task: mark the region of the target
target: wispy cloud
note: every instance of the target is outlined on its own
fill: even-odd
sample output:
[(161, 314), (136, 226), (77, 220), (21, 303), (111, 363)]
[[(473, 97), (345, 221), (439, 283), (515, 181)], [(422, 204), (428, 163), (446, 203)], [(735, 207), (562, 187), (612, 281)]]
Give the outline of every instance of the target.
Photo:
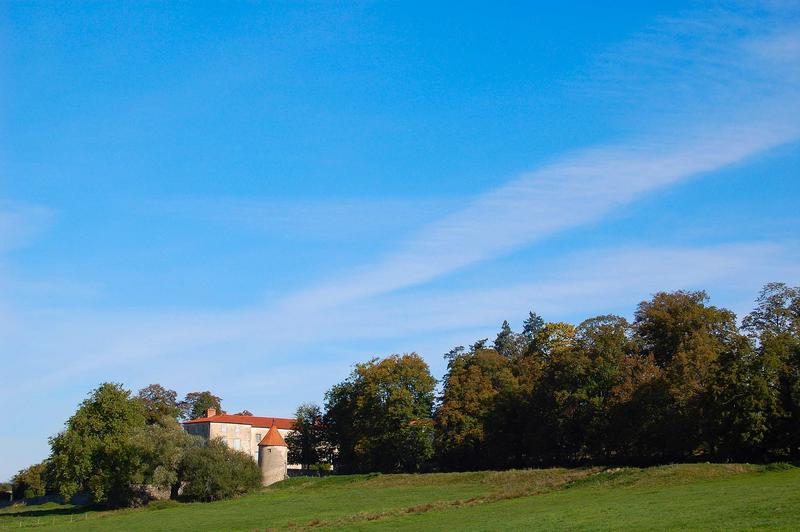
[(41, 233), (52, 221), (54, 214), (52, 210), (42, 206), (10, 201), (4, 201), (0, 198), (0, 254), (30, 242)]
[(474, 263), (496, 257), (566, 229), (598, 220), (613, 209), (633, 201), (645, 194), (704, 172), (709, 172), (740, 161), (798, 137), (800, 126), (785, 120), (776, 120), (764, 123), (718, 126), (711, 131), (684, 133), (677, 139), (660, 138), (649, 141), (589, 150), (524, 176), (471, 202), (466, 208), (430, 225), (381, 262), (354, 275), (293, 296), (285, 303), (292, 306), (335, 305), (349, 300), (372, 296), (423, 283)]
[(195, 219), (204, 219), (213, 223), (232, 226), (277, 238), (295, 241), (351, 241), (384, 236), (388, 233), (403, 233), (409, 228), (428, 223), (455, 210), (462, 198), (426, 197), (404, 198), (362, 198), (352, 197), (317, 199), (302, 198), (296, 199), (246, 199), (229, 197), (225, 198), (180, 198), (150, 203), (150, 208), (170, 217), (178, 216)]
[(504, 319), (523, 318), (531, 307), (553, 320), (613, 311), (630, 313), (636, 303), (658, 290), (695, 289), (731, 284), (731, 290), (751, 301), (761, 284), (771, 279), (796, 280), (799, 276), (797, 243), (765, 243), (757, 242), (698, 247), (630, 247), (577, 252), (546, 264), (544, 270), (552, 273), (534, 282), (526, 281), (476, 289), (446, 290), (418, 290), (344, 305), (331, 320), (330, 330), (323, 324), (324, 334), (331, 335), (341, 328), (349, 338), (354, 335), (403, 337), (430, 331), (490, 326), (494, 329)]
[[(148, 360), (158, 360), (160, 373), (182, 367), (191, 359), (193, 365), (214, 361), (220, 352), (236, 354), (224, 364), (233, 369), (259, 361), (273, 368), (294, 365), (296, 354), (314, 346), (334, 346), (341, 342), (371, 343), (402, 338), (407, 350), (415, 348), (409, 340), (417, 335), (485, 327), (493, 330), (500, 321), (523, 316), (532, 307), (552, 320), (613, 310), (629, 313), (635, 304), (656, 290), (689, 289), (730, 285), (736, 297), (750, 301), (762, 283), (777, 279), (793, 282), (799, 281), (797, 243), (760, 243), (756, 242), (693, 248), (632, 247), (575, 253), (546, 265), (546, 270), (553, 273), (534, 282), (524, 281), (502, 286), (453, 290), (426, 290), (340, 304), (334, 313), (322, 307), (311, 307), (291, 312), (271, 307), (212, 312), (154, 313), (72, 313), (22, 314), (23, 326), (5, 339), (9, 348), (23, 342), (30, 357), (18, 362), (23, 369), (35, 358), (37, 364), (57, 368), (51, 374), (37, 372), (36, 383), (46, 385), (97, 372), (107, 374), (114, 367), (123, 372)], [(74, 359), (76, 348), (90, 354)], [(215, 379), (221, 369), (212, 372)], [(347, 363), (354, 356), (348, 352)]]
[(793, 101), (793, 112), (797, 112), (797, 93), (800, 77), (797, 67), (800, 23), (798, 5), (791, 2), (737, 2), (727, 4), (713, 3), (701, 11), (691, 11), (680, 15), (662, 18), (640, 33), (599, 54), (594, 67), (571, 86), (584, 97), (605, 102), (609, 106), (624, 106), (632, 130), (641, 129), (643, 123), (669, 125), (734, 115), (743, 108), (755, 109), (773, 99)]
[[(0, 340), (13, 332), (17, 325), (17, 315), (16, 310), (12, 304), (13, 296), (19, 285), (18, 281), (13, 274), (7, 258), (8, 253), (31, 242), (47, 228), (52, 221), (54, 214), (50, 209), (40, 206), (16, 202), (0, 200)], [(2, 348), (0, 348), (0, 355), (2, 355)]]
[(644, 71), (648, 79), (635, 81), (619, 74), (603, 80), (604, 86), (622, 86), (625, 97), (637, 97), (637, 90), (656, 92), (669, 120), (640, 113), (640, 119), (653, 119), (638, 124), (631, 139), (573, 152), (470, 201), (463, 208), (428, 225), (379, 262), (343, 278), (336, 279), (287, 298), (286, 306), (336, 305), (349, 300), (373, 296), (420, 284), (478, 262), (497, 257), (570, 228), (600, 220), (614, 209), (670, 185), (741, 162), (800, 137), (800, 60), (797, 22), (774, 24), (775, 16), (753, 23), (744, 12), (720, 11), (706, 17), (667, 20), (655, 31), (638, 37), (613, 54), (615, 67), (650, 61), (656, 66)]

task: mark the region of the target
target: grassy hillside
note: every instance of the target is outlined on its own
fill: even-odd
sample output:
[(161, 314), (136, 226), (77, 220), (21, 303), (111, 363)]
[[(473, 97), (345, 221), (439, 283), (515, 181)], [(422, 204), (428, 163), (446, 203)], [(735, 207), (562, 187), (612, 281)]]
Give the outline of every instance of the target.
[(800, 468), (773, 466), (694, 464), (641, 469), (561, 469), (416, 475), (365, 475), (289, 480), (263, 492), (233, 500), (207, 504), (160, 503), (144, 509), (107, 512), (89, 511), (65, 505), (48, 505), (0, 510), (0, 527), (30, 527), (77, 530), (176, 530), (189, 529), (242, 530), (322, 527), (356, 529), (368, 528), (489, 530), (494, 529), (618, 529), (622, 527), (657, 529), (727, 529), (760, 528), (791, 529), (800, 524)]

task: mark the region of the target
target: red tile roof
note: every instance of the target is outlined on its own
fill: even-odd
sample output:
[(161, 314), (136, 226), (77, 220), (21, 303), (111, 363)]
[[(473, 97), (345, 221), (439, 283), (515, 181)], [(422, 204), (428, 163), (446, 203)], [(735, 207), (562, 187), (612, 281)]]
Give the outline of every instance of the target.
[(254, 427), (262, 427), (267, 428), (275, 426), (277, 429), (292, 430), (295, 420), (293, 419), (269, 417), (251, 416), (223, 414), (218, 414), (210, 417), (202, 417), (183, 422), (185, 424), (204, 423), (208, 422), (225, 423), (250, 425)]
[(287, 447), (286, 442), (278, 431), (275, 425), (273, 425), (266, 434), (258, 445), (261, 446), (280, 446)]

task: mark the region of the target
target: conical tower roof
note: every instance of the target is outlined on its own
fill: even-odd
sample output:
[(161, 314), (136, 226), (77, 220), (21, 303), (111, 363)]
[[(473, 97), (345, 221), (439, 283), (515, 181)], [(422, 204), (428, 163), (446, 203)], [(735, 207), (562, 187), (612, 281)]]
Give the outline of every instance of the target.
[(279, 432), (273, 423), (269, 430), (258, 445), (261, 446), (279, 446), (288, 447), (284, 439)]

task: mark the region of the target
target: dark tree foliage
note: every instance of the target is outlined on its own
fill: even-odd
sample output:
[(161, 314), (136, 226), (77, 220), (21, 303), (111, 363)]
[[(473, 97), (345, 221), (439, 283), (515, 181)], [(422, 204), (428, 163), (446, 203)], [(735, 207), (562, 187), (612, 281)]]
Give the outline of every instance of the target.
[(470, 351), (474, 351), (486, 348), (486, 345), (488, 341), (488, 338), (485, 338), (478, 340), (473, 344), (470, 347)]
[(501, 331), (498, 333), (494, 342), (494, 348), (497, 353), (507, 358), (512, 358), (518, 356), (521, 352), (523, 344), (523, 338), (512, 331), (508, 322), (504, 321), (501, 327)]
[(765, 447), (778, 456), (786, 458), (795, 458), (800, 455), (800, 287), (789, 287), (782, 283), (770, 283), (765, 286), (756, 301), (756, 307), (743, 321), (744, 328), (756, 342), (754, 368), (764, 389), (761, 395), (768, 397), (770, 430), (766, 436)]
[(136, 395), (136, 399), (142, 403), (148, 423), (159, 423), (163, 418), (176, 419), (180, 416), (181, 410), (177, 400), (177, 392), (165, 388), (159, 384), (151, 384), (146, 387), (141, 389)]
[(524, 322), (523, 327), (522, 335), (532, 341), (544, 328), (545, 322), (543, 318), (531, 310), (528, 316)]
[(751, 334), (754, 338), (758, 339), (765, 335), (774, 336), (784, 335), (797, 337), (800, 332), (800, 287), (790, 287), (783, 283), (768, 283), (761, 291), (756, 301), (756, 307), (743, 321), (743, 328)]
[(732, 312), (710, 305), (705, 292), (662, 292), (639, 304), (632, 325), (619, 316), (597, 316), (574, 326), (564, 323), (548, 323), (531, 312), (519, 336), (505, 322), (491, 350), (485, 350), (485, 341), (479, 341), (466, 351), (459, 347), (446, 355), (448, 367), (435, 415), (436, 464), (443, 469), (497, 468), (599, 463), (645, 464), (693, 460), (796, 460), (800, 458), (800, 289), (772, 282), (763, 288), (753, 312), (743, 319), (741, 330)]
[(433, 453), (432, 413), (436, 380), (430, 374), (428, 366), (421, 357), (413, 353), (372, 360), (356, 366), (348, 379), (330, 389), (326, 395), (326, 410), (324, 422), (329, 432), (329, 439), (337, 450), (335, 462), (339, 471), (352, 472), (358, 471), (407, 472), (419, 471), (427, 465)]
[(254, 414), (248, 410), (246, 409), (244, 410), (239, 412), (234, 415), (249, 416), (253, 416)]
[(322, 411), (317, 404), (300, 404), (294, 415), (295, 421), (293, 431), (286, 438), (288, 449), (288, 458), (290, 463), (300, 464), (306, 468), (324, 463), (330, 463), (331, 459), (330, 447), (326, 439), (327, 434), (323, 421)]
[(194, 392), (187, 393), (183, 401), (179, 403), (181, 418), (186, 420), (199, 418), (205, 416), (207, 410), (211, 408), (216, 409), (217, 413), (224, 413), (221, 407), (221, 398), (208, 391)]
[(483, 348), (476, 351), (460, 352), (449, 359), (447, 374), (440, 403), (436, 411), (435, 419), (437, 459), (442, 466), (450, 469), (477, 468), (491, 466), (485, 439), (485, 422), (498, 394), (511, 390), (517, 383), (506, 357), (500, 354), (496, 350)]

